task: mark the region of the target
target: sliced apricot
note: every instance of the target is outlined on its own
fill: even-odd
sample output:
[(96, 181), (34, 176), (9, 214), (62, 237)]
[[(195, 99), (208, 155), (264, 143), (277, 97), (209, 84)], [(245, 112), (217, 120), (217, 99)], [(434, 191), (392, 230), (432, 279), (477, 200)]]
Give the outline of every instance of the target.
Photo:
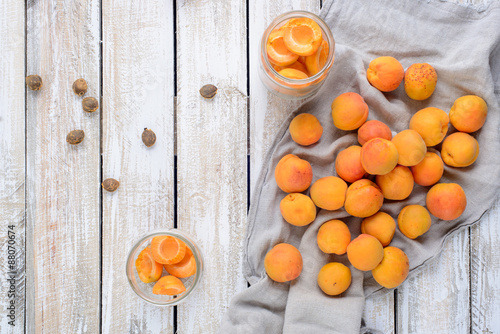
[(152, 238), (151, 245), (152, 255), (156, 262), (163, 264), (172, 264), (180, 262), (184, 257), (186, 253), (186, 247), (185, 243), (178, 239), (172, 236), (157, 236)]
[(284, 29), (279, 29), (271, 32), (268, 39), (266, 48), (268, 57), (271, 63), (275, 65), (281, 66), (285, 66), (290, 65), (297, 61), (299, 56), (290, 51), (284, 44)]
[(279, 66), (275, 65), (273, 66), (276, 71), (279, 72), (284, 69), (286, 68), (290, 68), (298, 70), (305, 73), (307, 75), (308, 75), (308, 71), (305, 65), (298, 61), (297, 61), (293, 63), (293, 64), (285, 66)]
[(322, 31), (319, 25), (313, 20), (309, 18), (296, 18), (290, 20), (285, 27), (283, 34), (283, 40), (287, 49), (293, 53), (300, 56), (308, 56), (312, 55), (317, 51), (321, 44), (323, 39), (322, 36)]
[(165, 264), (163, 265), (165, 269), (169, 274), (179, 278), (185, 278), (191, 276), (195, 274), (197, 269), (196, 264), (195, 258), (190, 248), (186, 246), (186, 253), (184, 257), (180, 262), (172, 264)]
[(306, 67), (308, 72), (312, 76), (319, 72), (325, 65), (328, 58), (329, 50), (329, 46), (327, 41), (323, 40), (320, 46), (316, 52), (312, 55), (306, 57)]
[(154, 286), (152, 293), (160, 295), (167, 295), (171, 296), (178, 295), (184, 292), (186, 289), (183, 283), (180, 279), (176, 277), (171, 275), (167, 275), (160, 278)]
[(296, 69), (292, 68), (286, 68), (278, 72), (281, 75), (287, 78), (294, 79), (304, 79), (308, 78), (308, 75), (305, 73)]
[(135, 262), (136, 269), (139, 277), (141, 281), (145, 283), (149, 283), (157, 281), (161, 276), (163, 268), (162, 264), (155, 261), (152, 255), (151, 247), (145, 247), (139, 254)]

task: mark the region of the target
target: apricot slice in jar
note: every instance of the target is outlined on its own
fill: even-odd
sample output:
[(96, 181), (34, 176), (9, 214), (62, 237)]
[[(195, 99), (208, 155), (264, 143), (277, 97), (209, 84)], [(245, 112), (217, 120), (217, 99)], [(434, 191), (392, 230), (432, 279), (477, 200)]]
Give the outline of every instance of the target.
[(278, 72), (281, 75), (288, 78), (293, 79), (304, 79), (308, 78), (308, 75), (305, 73), (301, 71), (297, 70), (293, 68), (286, 68)]
[(286, 68), (290, 68), (298, 70), (305, 73), (306, 74), (308, 74), (308, 70), (307, 70), (306, 66), (298, 61), (296, 61), (296, 62), (290, 65), (284, 66), (279, 66), (275, 65), (273, 66), (276, 71), (278, 72)]
[(186, 247), (185, 243), (178, 239), (172, 236), (168, 236), (157, 236), (152, 238), (151, 245), (152, 255), (156, 262), (163, 264), (171, 264), (180, 262), (184, 257), (186, 253)]
[(289, 20), (285, 28), (283, 34), (283, 40), (285, 45), (291, 52), (300, 56), (309, 56), (315, 53), (321, 45), (323, 39), (322, 36), (322, 32), (320, 27), (316, 22), (309, 18), (297, 18)]
[(186, 253), (184, 257), (180, 262), (172, 264), (165, 264), (163, 265), (165, 269), (169, 274), (179, 278), (185, 278), (194, 275), (196, 272), (196, 263), (195, 258), (190, 248), (188, 246), (186, 249)]
[(155, 282), (161, 277), (163, 268), (162, 264), (155, 261), (152, 255), (151, 247), (145, 247), (139, 254), (135, 262), (135, 266), (139, 277), (142, 282), (147, 283)]
[(285, 66), (290, 65), (297, 61), (299, 56), (293, 53), (285, 46), (283, 37), (284, 29), (279, 29), (271, 32), (268, 39), (266, 47), (267, 55), (271, 63), (275, 65), (281, 66)]
[(327, 41), (323, 40), (320, 46), (316, 52), (312, 55), (306, 57), (305, 64), (308, 71), (311, 76), (317, 74), (325, 65), (328, 57), (329, 51), (329, 46)]
[(153, 289), (153, 294), (163, 295), (167, 295), (171, 296), (178, 295), (184, 292), (186, 289), (182, 281), (176, 277), (171, 275), (167, 275), (160, 278), (154, 286)]

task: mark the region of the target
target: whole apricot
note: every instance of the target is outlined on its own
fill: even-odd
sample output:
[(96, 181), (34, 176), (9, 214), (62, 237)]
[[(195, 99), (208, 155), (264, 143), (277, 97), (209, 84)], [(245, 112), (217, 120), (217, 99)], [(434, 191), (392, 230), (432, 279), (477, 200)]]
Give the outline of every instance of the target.
[(414, 166), (410, 167), (412, 174), (413, 174), (414, 182), (422, 186), (429, 186), (434, 184), (438, 182), (441, 178), (443, 174), (444, 170), (444, 164), (442, 160), (438, 154), (433, 152), (427, 152), (424, 158), (421, 162)]
[(290, 135), (295, 142), (300, 145), (306, 146), (311, 145), (317, 142), (320, 138), (323, 132), (323, 128), (318, 120), (314, 115), (307, 113), (303, 113), (296, 116), (291, 122), (289, 126)]
[(392, 138), (392, 133), (389, 127), (384, 123), (380, 121), (376, 120), (371, 120), (364, 123), (358, 130), (358, 141), (360, 145), (364, 145), (368, 140), (375, 138), (382, 138), (390, 141)]
[(312, 200), (317, 207), (327, 210), (336, 210), (341, 208), (344, 204), (345, 200), (345, 196), (347, 189), (347, 185), (345, 181), (338, 177), (334, 176), (330, 176), (321, 178), (314, 182), (311, 187), (310, 191), (310, 195)]
[(481, 97), (473, 95), (467, 95), (456, 99), (450, 111), (449, 115), (451, 123), (458, 131), (470, 133), (479, 130), (484, 124), (487, 116), (488, 110), (487, 104)]
[(427, 147), (425, 142), (417, 131), (411, 129), (407, 129), (400, 132), (393, 137), (392, 142), (396, 147), (399, 154), (398, 164), (405, 166), (413, 166), (421, 162), (424, 158), (427, 151)]
[(475, 162), (479, 153), (479, 145), (476, 139), (467, 133), (461, 132), (456, 132), (446, 137), (442, 144), (441, 155), (443, 160), (447, 165), (455, 167), (465, 167), (469, 166)]
[(325, 222), (319, 229), (317, 236), (317, 243), (319, 247), (324, 253), (341, 255), (346, 253), (347, 247), (351, 240), (351, 235), (349, 229), (345, 223), (340, 220), (334, 220), (336, 219)]
[(404, 77), (404, 87), (407, 94), (411, 99), (418, 100), (424, 100), (430, 97), (434, 91), (437, 83), (437, 74), (434, 68), (430, 65), (426, 63), (418, 63), (410, 66), (406, 71)]
[(373, 269), (382, 261), (384, 253), (382, 245), (377, 238), (367, 234), (360, 234), (358, 237), (351, 241), (347, 248), (347, 255), (350, 262), (356, 269), (363, 271), (368, 271)]
[(266, 272), (271, 279), (277, 282), (285, 282), (293, 280), (299, 276), (302, 270), (303, 262), (300, 251), (292, 245), (285, 243), (281, 243), (274, 246), (266, 255), (264, 260), (264, 264)]
[(418, 132), (428, 147), (437, 145), (443, 140), (446, 135), (448, 130), (449, 118), (447, 114), (441, 109), (432, 107), (428, 107), (420, 110), (411, 117), (410, 121), (409, 128)]
[(388, 56), (383, 56), (375, 59), (371, 61), (367, 70), (367, 78), (371, 85), (383, 92), (389, 92), (395, 90), (399, 86), (403, 79), (404, 75), (404, 69), (400, 62), (396, 59), (392, 57)]
[(354, 130), (359, 128), (366, 120), (368, 116), (369, 109), (363, 98), (359, 94), (352, 92), (348, 92), (340, 95), (334, 99), (331, 106), (333, 122), (336, 127), (342, 130)]
[(391, 141), (381, 138), (374, 138), (365, 143), (362, 147), (361, 152), (361, 162), (364, 169), (367, 173), (374, 175), (383, 175), (388, 173), (395, 168), (398, 162), (399, 156), (397, 148)]
[(367, 179), (361, 179), (356, 181), (349, 186), (346, 193), (346, 200), (344, 204), (346, 212), (353, 216), (363, 218), (368, 217), (376, 213), (382, 207), (384, 198), (380, 188), (373, 182)]
[(418, 237), (428, 231), (431, 225), (431, 218), (429, 213), (426, 208), (420, 205), (406, 205), (400, 212), (398, 216), (398, 225), (401, 232), (407, 237), (411, 239), (414, 239)]
[(311, 184), (313, 175), (312, 168), (309, 162), (306, 161), (293, 154), (287, 154), (279, 161), (275, 169), (275, 179), (279, 188), (285, 192), (290, 193), (301, 192), (306, 190)]
[(413, 189), (414, 185), (414, 181), (413, 176), (409, 168), (405, 166), (398, 165), (390, 172), (384, 175), (376, 175), (376, 182), (382, 191), (384, 198), (392, 200), (402, 200), (407, 198), (411, 193)]
[(372, 274), (375, 280), (382, 286), (389, 289), (395, 288), (405, 281), (409, 272), (409, 261), (407, 256), (401, 249), (390, 246), (384, 248), (384, 255), (382, 260), (378, 266), (372, 270)]
[(367, 174), (363, 167), (361, 161), (361, 146), (353, 145), (339, 152), (335, 160), (335, 168), (337, 175), (347, 182), (352, 183), (362, 178)]
[(318, 274), (317, 281), (320, 288), (325, 294), (332, 296), (339, 295), (347, 290), (351, 283), (351, 272), (349, 268), (341, 263), (336, 262), (332, 262), (323, 266), (320, 270)]
[(378, 239), (383, 246), (389, 245), (395, 233), (396, 227), (396, 223), (394, 219), (388, 214), (380, 211), (375, 214), (371, 216), (364, 219), (361, 224), (361, 233), (371, 235)]
[(466, 195), (461, 186), (455, 183), (438, 183), (429, 190), (426, 197), (426, 207), (432, 215), (443, 220), (452, 220), (457, 218), (462, 214), (466, 207), (467, 203)]
[(304, 226), (309, 224), (315, 220), (316, 216), (316, 207), (311, 199), (307, 196), (303, 194), (299, 193), (292, 193), (287, 195), (281, 200), (280, 205), (280, 211), (284, 219), (289, 223), (295, 226)]

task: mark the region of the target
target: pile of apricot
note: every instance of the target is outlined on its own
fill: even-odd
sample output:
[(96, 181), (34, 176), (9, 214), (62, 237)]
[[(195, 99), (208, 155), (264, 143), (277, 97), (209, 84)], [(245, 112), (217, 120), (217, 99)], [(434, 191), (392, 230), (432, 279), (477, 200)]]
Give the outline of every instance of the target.
[[(286, 194), (281, 201), (280, 210), (285, 222), (297, 226), (307, 226), (315, 220), (318, 208), (325, 210), (345, 210), (350, 216), (362, 218), (360, 234), (352, 240), (349, 228), (343, 221), (335, 219), (325, 222), (317, 231), (317, 245), (323, 253), (346, 256), (351, 265), (359, 271), (370, 271), (375, 279), (382, 287), (395, 288), (405, 280), (409, 272), (409, 258), (401, 249), (390, 245), (397, 227), (409, 240), (419, 238), (431, 228), (431, 215), (443, 220), (454, 220), (461, 216), (467, 205), (466, 193), (458, 183), (440, 183), (445, 165), (455, 168), (469, 167), (477, 160), (480, 145), (471, 133), (480, 129), (486, 121), (487, 105), (480, 96), (468, 95), (457, 98), (447, 113), (439, 108), (427, 107), (419, 110), (409, 119), (408, 128), (394, 135), (388, 125), (378, 120), (368, 120), (369, 108), (362, 96), (354, 92), (347, 92), (336, 97), (331, 104), (332, 122), (340, 130), (357, 131), (358, 146), (354, 143), (337, 154), (334, 164), (336, 174), (318, 179), (313, 182), (313, 168), (309, 162), (294, 154), (286, 154), (275, 167), (275, 179), (278, 187)], [(405, 79), (405, 90), (412, 99), (424, 99), (431, 95), (436, 84), (435, 70), (427, 64), (410, 67), (405, 73), (397, 60), (391, 57), (381, 57), (371, 62), (367, 72), (367, 78), (372, 85), (383, 92), (394, 90)], [(298, 278), (302, 269), (302, 258), (299, 250), (292, 245), (283, 243), (270, 250), (265, 257), (265, 268), (270, 278), (280, 283)], [(321, 290), (328, 295), (342, 294), (351, 284), (351, 273), (350, 268), (336, 261), (324, 265), (317, 275), (317, 282)], [(289, 131), (292, 139), (301, 146), (310, 146), (319, 141), (323, 133), (323, 127), (313, 114), (304, 113), (296, 116), (290, 124)], [(397, 201), (409, 199), (416, 183), (419, 187), (428, 187), (425, 205), (413, 204), (404, 206), (395, 218), (381, 210), (385, 200)], [(456, 131), (448, 135), (450, 122)], [(439, 144), (441, 148), (440, 152), (432, 147)]]
[[(156, 282), (153, 287), (152, 292), (155, 294), (172, 296), (182, 294), (186, 289), (182, 279), (192, 276), (196, 273), (196, 261), (192, 251), (182, 240), (173, 236), (162, 235), (153, 237), (150, 245), (142, 250), (139, 254), (135, 262), (135, 266), (140, 280), (145, 283), (151, 283)], [(163, 275), (165, 269), (167, 275)]]

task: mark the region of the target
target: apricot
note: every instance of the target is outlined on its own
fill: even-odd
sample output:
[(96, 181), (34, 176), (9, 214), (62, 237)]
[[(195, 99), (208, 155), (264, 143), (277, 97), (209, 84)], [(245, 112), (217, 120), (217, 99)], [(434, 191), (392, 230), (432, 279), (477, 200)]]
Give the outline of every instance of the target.
[(266, 272), (271, 279), (277, 282), (285, 282), (293, 280), (299, 276), (302, 270), (303, 263), (300, 251), (292, 245), (285, 243), (281, 243), (274, 246), (266, 255), (264, 260), (264, 264)]
[(335, 168), (337, 175), (347, 182), (351, 183), (363, 178), (366, 174), (361, 162), (361, 146), (353, 145), (339, 152), (335, 160)]
[(313, 175), (312, 168), (308, 161), (301, 159), (297, 156), (292, 154), (287, 154), (278, 163), (275, 169), (275, 177), (278, 187), (285, 192), (290, 193), (305, 191), (311, 184)]
[(376, 176), (376, 182), (382, 191), (384, 198), (392, 200), (402, 200), (407, 198), (411, 193), (413, 189), (414, 185), (414, 181), (413, 176), (409, 168), (405, 166), (398, 165), (390, 172), (386, 174)]
[(280, 210), (283, 217), (287, 222), (295, 226), (303, 226), (307, 225), (315, 220), (316, 216), (316, 207), (311, 199), (307, 196), (303, 194), (299, 193), (292, 193), (287, 195), (281, 200), (280, 205)]
[(300, 145), (306, 146), (311, 145), (317, 142), (320, 138), (323, 132), (323, 128), (318, 120), (314, 115), (307, 113), (302, 113), (294, 117), (289, 126), (290, 135), (295, 142)]
[(135, 262), (135, 266), (139, 277), (142, 282), (147, 283), (155, 282), (161, 277), (163, 268), (162, 264), (155, 261), (152, 255), (151, 248), (146, 246), (139, 254)]
[(352, 92), (348, 92), (340, 95), (334, 99), (331, 106), (333, 122), (336, 127), (342, 130), (354, 130), (359, 128), (366, 120), (368, 116), (369, 109), (363, 98), (359, 94)]
[(327, 41), (323, 40), (320, 46), (317, 51), (313, 54), (305, 58), (305, 65), (310, 75), (312, 76), (318, 73), (325, 65), (328, 59), (329, 50), (329, 46)]
[(410, 121), (409, 128), (418, 132), (428, 147), (437, 145), (443, 140), (446, 135), (448, 130), (449, 118), (447, 114), (441, 109), (432, 107), (428, 107), (420, 110), (411, 117)]
[(457, 218), (462, 214), (466, 207), (467, 203), (466, 195), (461, 186), (455, 183), (438, 183), (429, 190), (426, 197), (426, 207), (432, 215), (443, 220), (452, 220)]
[(347, 189), (347, 185), (345, 181), (338, 177), (332, 176), (321, 178), (314, 182), (311, 187), (310, 192), (311, 198), (315, 205), (322, 209), (329, 210), (336, 210), (341, 208), (344, 204), (345, 200), (345, 196)]
[(363, 219), (361, 226), (361, 233), (371, 235), (378, 239), (382, 246), (388, 246), (392, 240), (395, 233), (396, 227), (396, 223), (394, 219), (388, 214), (380, 211), (375, 214), (369, 217)]
[(334, 220), (336, 219), (325, 222), (319, 229), (317, 236), (317, 243), (319, 247), (324, 253), (341, 255), (346, 253), (347, 247), (351, 240), (351, 235), (349, 229), (345, 223), (340, 220)]
[(271, 32), (269, 36), (268, 40), (266, 44), (267, 55), (271, 63), (280, 66), (286, 66), (292, 64), (297, 60), (299, 56), (288, 50), (285, 45), (283, 36), (284, 30), (282, 29), (278, 29)]
[(180, 279), (176, 277), (171, 275), (167, 275), (160, 278), (153, 287), (152, 294), (166, 295), (170, 295), (170, 296), (182, 294), (186, 289), (183, 283)]
[(169, 274), (179, 278), (184, 278), (189, 277), (195, 274), (197, 269), (196, 264), (196, 260), (191, 250), (188, 246), (186, 249), (186, 253), (184, 257), (180, 262), (172, 264), (164, 264), (163, 266)]
[(368, 271), (373, 269), (382, 261), (384, 253), (382, 244), (380, 243), (378, 239), (368, 234), (361, 234), (356, 238), (348, 245), (347, 250), (347, 256), (351, 264), (357, 269), (363, 271)]
[(381, 138), (372, 138), (362, 146), (361, 153), (361, 162), (364, 169), (367, 173), (374, 175), (383, 175), (388, 173), (395, 168), (398, 162), (399, 153), (395, 145), (391, 141)]
[(481, 97), (473, 95), (467, 95), (456, 99), (449, 113), (450, 120), (453, 126), (459, 131), (469, 133), (479, 130), (485, 123), (488, 111), (487, 104)]
[(442, 159), (447, 165), (455, 167), (465, 167), (469, 166), (475, 162), (479, 153), (479, 145), (476, 139), (467, 133), (461, 132), (456, 132), (446, 137), (442, 144), (441, 155)]
[(383, 56), (375, 59), (371, 61), (367, 70), (367, 78), (370, 84), (379, 90), (383, 92), (389, 92), (395, 90), (399, 86), (403, 79), (404, 75), (404, 69), (400, 62), (396, 59), (392, 57), (388, 56)]
[(332, 262), (323, 266), (320, 270), (318, 274), (317, 281), (320, 288), (325, 294), (332, 296), (339, 295), (347, 290), (351, 283), (351, 272), (349, 268), (343, 264), (338, 262)]
[(398, 225), (401, 232), (407, 237), (411, 239), (414, 239), (427, 232), (431, 225), (431, 218), (429, 213), (426, 208), (420, 205), (406, 205), (400, 212), (398, 216)]
[(438, 182), (441, 178), (443, 174), (444, 170), (444, 164), (442, 160), (439, 155), (433, 152), (427, 152), (424, 158), (421, 162), (414, 166), (410, 167), (412, 174), (413, 174), (414, 182), (422, 186), (429, 186), (434, 184)]
[(407, 256), (401, 249), (390, 246), (384, 248), (384, 255), (382, 260), (378, 266), (372, 270), (372, 274), (375, 280), (382, 286), (389, 289), (395, 288), (405, 281), (409, 272), (409, 261)]
[(283, 36), (284, 42), (288, 50), (299, 56), (308, 56), (312, 55), (317, 51), (321, 44), (323, 39), (322, 36), (322, 31), (319, 25), (313, 19), (302, 17), (304, 18), (298, 18), (290, 19), (285, 26)]
[(373, 182), (367, 179), (361, 179), (356, 181), (349, 186), (346, 193), (346, 199), (344, 205), (346, 212), (353, 216), (363, 218), (371, 216), (379, 210), (383, 204), (384, 198), (380, 188)]
[(376, 120), (371, 120), (364, 123), (358, 130), (358, 141), (360, 145), (364, 145), (368, 140), (376, 138), (380, 138), (385, 139), (390, 141), (392, 138), (392, 133), (389, 127), (384, 123), (380, 121)]
[(281, 66), (275, 65), (273, 66), (276, 71), (279, 72), (284, 69), (289, 68), (295, 69), (300, 71), (306, 74), (307, 75), (309, 75), (306, 66), (297, 60), (297, 61), (290, 65), (285, 66)]
[(284, 77), (291, 79), (296, 79), (300, 80), (308, 78), (308, 75), (305, 73), (299, 70), (292, 68), (284, 68), (277, 73), (281, 75)]
[(399, 154), (398, 164), (405, 166), (412, 166), (416, 165), (421, 162), (424, 158), (427, 151), (427, 147), (425, 142), (417, 131), (411, 129), (407, 129), (400, 132), (393, 137), (392, 141), (396, 147)]
[(418, 63), (410, 66), (406, 71), (404, 77), (404, 87), (407, 94), (411, 99), (418, 100), (424, 100), (430, 97), (434, 91), (437, 83), (437, 74), (434, 68), (430, 65), (426, 63)]
[(185, 243), (176, 237), (164, 235), (165, 236), (157, 236), (153, 237), (151, 241), (151, 245), (152, 255), (155, 261), (162, 264), (171, 264), (180, 262), (184, 258), (186, 251), (186, 247)]

